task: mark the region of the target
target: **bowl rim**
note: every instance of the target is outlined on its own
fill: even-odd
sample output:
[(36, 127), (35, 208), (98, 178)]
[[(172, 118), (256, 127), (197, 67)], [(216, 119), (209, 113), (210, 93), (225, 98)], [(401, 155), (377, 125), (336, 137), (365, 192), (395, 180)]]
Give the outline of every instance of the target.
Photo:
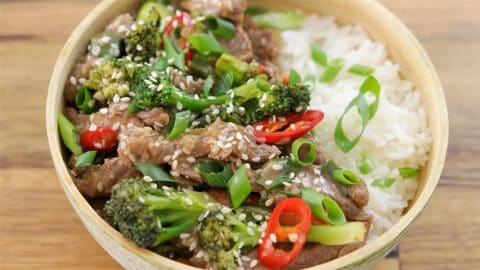
[[(63, 93), (63, 86), (72, 66), (67, 65), (67, 59), (73, 52), (72, 48), (82, 40), (81, 35), (84, 30), (94, 24), (105, 9), (114, 5), (117, 0), (103, 0), (93, 8), (71, 34), (57, 59), (50, 81), (46, 103), (46, 124), (49, 146), (56, 172), (68, 198), (88, 230), (87, 221), (100, 231), (102, 235), (117, 243), (129, 252), (135, 254), (140, 259), (155, 267), (164, 266), (186, 269), (198, 269), (167, 258), (145, 249), (139, 248), (124, 237), (103, 219), (95, 211), (77, 189), (62, 158), (61, 145), (58, 133), (57, 122), (57, 114), (61, 109)], [(406, 214), (391, 228), (376, 239), (353, 252), (326, 263), (312, 267), (307, 269), (337, 269), (350, 267), (367, 262), (372, 262), (376, 260), (379, 254), (384, 255), (395, 246), (398, 240), (407, 232), (429, 201), (441, 175), (441, 170), (434, 170), (431, 174), (426, 185)], [(434, 167), (443, 168), (448, 144), (448, 115), (446, 103), (442, 87), (437, 74), (426, 52), (412, 33), (393, 13), (380, 3), (374, 0), (363, 0), (363, 4), (367, 5), (386, 16), (385, 19), (397, 27), (396, 31), (400, 31), (416, 49), (419, 56), (427, 69), (430, 76), (429, 80), (436, 91), (434, 95), (438, 102), (436, 112), (440, 117), (440, 136), (438, 139), (439, 149), (434, 157), (430, 152), (429, 163), (435, 163)], [(121, 263), (108, 249), (104, 246), (113, 258)], [(67, 76), (61, 80), (67, 68)], [(102, 245), (96, 235), (93, 236)]]

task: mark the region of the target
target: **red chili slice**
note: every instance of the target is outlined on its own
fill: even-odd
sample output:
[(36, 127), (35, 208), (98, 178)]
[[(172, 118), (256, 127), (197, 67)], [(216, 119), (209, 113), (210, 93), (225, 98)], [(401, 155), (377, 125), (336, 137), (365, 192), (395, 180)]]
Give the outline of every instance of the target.
[(118, 144), (117, 132), (110, 128), (106, 127), (101, 127), (94, 130), (88, 129), (81, 134), (80, 141), (81, 146), (85, 149), (88, 150), (107, 151), (115, 149)]
[[(261, 263), (265, 266), (272, 269), (276, 269), (284, 267), (293, 262), (300, 253), (306, 241), (306, 237), (311, 224), (311, 211), (307, 203), (305, 203), (301, 198), (287, 198), (278, 203), (273, 211), (271, 216), (267, 223), (264, 236), (258, 250), (258, 256)], [(290, 224), (286, 226), (280, 222), (280, 216), (283, 214), (295, 214), (299, 221), (296, 225)], [(294, 246), (288, 251), (275, 248), (275, 242), (291, 242)]]
[[(165, 27), (164, 34), (171, 36), (173, 31), (178, 27), (182, 27), (183, 29), (187, 28), (189, 33), (194, 31), (194, 26), (192, 18), (189, 13), (181, 11), (177, 11), (176, 15), (175, 15)], [(179, 46), (183, 49), (185, 49), (185, 62), (188, 64), (193, 58), (193, 51), (190, 47), (189, 44), (185, 38), (181, 38), (178, 42)]]
[(308, 132), (316, 126), (324, 117), (324, 113), (317, 110), (310, 110), (300, 114), (292, 114), (281, 117), (274, 117), (264, 121), (259, 122), (253, 125), (254, 129), (254, 134), (258, 143), (281, 144), (287, 143), (292, 140), (300, 137)]

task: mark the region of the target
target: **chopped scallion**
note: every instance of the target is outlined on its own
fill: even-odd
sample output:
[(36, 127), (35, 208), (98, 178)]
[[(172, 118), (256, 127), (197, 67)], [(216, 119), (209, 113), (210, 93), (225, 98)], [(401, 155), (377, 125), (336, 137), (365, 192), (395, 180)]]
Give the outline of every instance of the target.
[(252, 19), (260, 26), (266, 28), (271, 28), (281, 30), (291, 29), (296, 28), (302, 25), (304, 20), (304, 16), (302, 13), (295, 11), (273, 11), (257, 14), (252, 16)]
[(371, 184), (371, 186), (381, 188), (387, 188), (393, 185), (393, 183), (397, 180), (394, 178), (377, 178), (379, 179), (375, 179)]
[(290, 72), (288, 80), (288, 84), (290, 85), (294, 85), (300, 83), (301, 83), (302, 79), (299, 73), (294, 69), (293, 68)]
[(375, 166), (372, 160), (366, 156), (364, 156), (356, 163), (357, 167), (363, 175), (367, 175), (368, 174), (374, 170)]
[(360, 183), (360, 179), (352, 172), (348, 170), (333, 170), (331, 173), (334, 180), (344, 185), (355, 185), (359, 183)]
[(363, 222), (350, 222), (340, 225), (312, 225), (309, 230), (307, 236), (307, 242), (311, 242), (318, 243), (324, 245), (344, 245), (354, 243), (362, 242), (365, 240), (365, 236), (367, 232), (367, 228)]
[(232, 204), (233, 209), (240, 207), (244, 200), (248, 197), (252, 190), (248, 179), (246, 166), (243, 165), (237, 169), (237, 170), (231, 178), (228, 183), (228, 190)]
[(75, 99), (76, 106), (82, 111), (86, 113), (91, 113), (95, 111), (96, 107), (96, 102), (91, 93), (85, 86), (82, 86), (77, 92)]
[(335, 200), (316, 191), (312, 189), (306, 188), (301, 190), (301, 196), (304, 201), (308, 203), (313, 214), (318, 218), (331, 224), (338, 225), (346, 223), (346, 218), (342, 210)]
[(192, 34), (186, 37), (186, 38), (193, 48), (202, 54), (218, 53), (219, 54), (225, 52), (225, 48), (216, 40), (214, 36), (209, 34), (198, 33), (196, 34)]
[(374, 73), (375, 71), (375, 69), (374, 68), (358, 64), (355, 64), (348, 69), (348, 73), (349, 72), (356, 75), (363, 76), (368, 76)]
[(320, 78), (320, 82), (325, 83), (331, 82), (335, 80), (336, 77), (343, 67), (345, 63), (344, 59), (339, 58), (335, 58), (327, 65), (324, 72), (321, 76)]
[(65, 146), (76, 156), (80, 156), (82, 153), (82, 149), (80, 145), (79, 144), (79, 135), (77, 131), (75, 126), (66, 118), (64, 114), (60, 113), (59, 112), (57, 122), (58, 120), (58, 124), (60, 136)]
[(151, 178), (151, 180), (155, 182), (159, 182), (169, 184), (178, 184), (176, 180), (171, 177), (166, 171), (156, 164), (143, 162), (136, 162), (134, 165), (137, 170), (141, 172), (144, 176)]
[(293, 162), (300, 166), (305, 167), (311, 166), (314, 162), (316, 158), (316, 149), (315, 144), (311, 141), (307, 139), (303, 138), (297, 138), (292, 144), (291, 150), (291, 154), (290, 155)]
[(169, 59), (173, 59), (173, 65), (180, 69), (181, 71), (185, 71), (186, 67), (185, 62), (185, 52), (180, 48), (179, 47), (174, 40), (169, 37), (165, 35), (163, 38), (165, 53), (166, 51), (166, 58)]
[(328, 57), (327, 55), (321, 47), (312, 42), (311, 44), (310, 42), (311, 54), (311, 58), (318, 64), (325, 67), (328, 65)]
[(213, 78), (210, 74), (205, 81), (203, 88), (203, 95), (204, 97), (208, 97), (211, 89), (212, 89), (214, 82)]
[(400, 175), (404, 178), (411, 178), (418, 177), (419, 175), (419, 171), (416, 169), (409, 167), (398, 168)]
[(183, 134), (188, 127), (190, 123), (191, 117), (191, 112), (188, 110), (185, 111), (177, 112), (172, 119), (172, 116), (167, 126), (167, 138), (168, 140), (172, 140), (179, 137), (179, 136)]
[(80, 168), (85, 167), (92, 164), (95, 160), (97, 152), (98, 151), (89, 151), (84, 153), (79, 156), (78, 157), (76, 162), (75, 165), (76, 168)]
[(229, 180), (232, 176), (232, 173), (229, 167), (222, 163), (215, 161), (209, 162), (201, 163), (196, 166), (196, 169), (199, 173), (206, 181), (210, 186), (220, 188), (226, 188)]
[(236, 30), (234, 24), (228, 21), (216, 16), (208, 16), (204, 21), (204, 23), (209, 30), (215, 35), (226, 39), (231, 39), (235, 36), (236, 32)]

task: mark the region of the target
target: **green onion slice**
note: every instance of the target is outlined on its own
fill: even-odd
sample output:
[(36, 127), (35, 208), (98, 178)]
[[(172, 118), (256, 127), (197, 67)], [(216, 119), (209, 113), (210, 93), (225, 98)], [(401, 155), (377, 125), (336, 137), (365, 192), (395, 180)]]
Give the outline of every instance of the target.
[(185, 62), (185, 52), (176, 44), (175, 40), (174, 40), (169, 37), (165, 35), (163, 38), (164, 43), (164, 47), (166, 54), (166, 58), (169, 59), (173, 59), (173, 65), (180, 69), (181, 71), (185, 71), (186, 67)]
[(178, 184), (176, 180), (171, 177), (166, 171), (156, 164), (143, 162), (136, 162), (134, 165), (137, 170), (141, 172), (144, 176), (148, 176), (149, 177), (155, 182), (159, 182), (169, 184)]
[(348, 73), (349, 72), (356, 75), (363, 76), (368, 76), (374, 73), (375, 71), (375, 69), (374, 68), (358, 64), (355, 64), (348, 69)]
[[(340, 118), (336, 126), (334, 135), (335, 141), (337, 145), (344, 153), (348, 152), (355, 147), (361, 138), (369, 122), (375, 115), (378, 108), (379, 103), (381, 86), (377, 80), (373, 76), (369, 76), (365, 81), (361, 87), (358, 96), (353, 99), (348, 105), (343, 114)], [(362, 122), (362, 129), (358, 135), (354, 139), (349, 139), (345, 133), (343, 127), (343, 120), (346, 114), (354, 107), (357, 107), (358, 112), (360, 115)], [(376, 99), (369, 105), (367, 101), (365, 95), (372, 94)]]
[[(316, 149), (315, 144), (311, 141), (307, 139), (303, 138), (297, 138), (292, 144), (291, 150), (291, 154), (290, 155), (293, 162), (303, 167), (307, 167), (312, 165), (314, 162), (316, 158)], [(307, 152), (305, 153), (303, 152), (305, 148), (306, 147)]]
[(218, 79), (213, 90), (212, 94), (216, 96), (223, 95), (224, 95), (228, 92), (227, 91), (231, 89), (234, 83), (234, 77), (232, 73), (228, 72), (226, 73)]
[(86, 113), (91, 113), (95, 111), (96, 104), (94, 103), (96, 102), (91, 93), (86, 87), (82, 86), (77, 92), (75, 99), (76, 106), (81, 110)]
[(210, 74), (205, 81), (203, 89), (203, 93), (204, 97), (208, 97), (211, 89), (212, 89), (214, 82), (213, 78)]
[(135, 114), (141, 110), (136, 104), (136, 103), (132, 101), (133, 102), (130, 102), (127, 109), (127, 113), (130, 115), (131, 115)]
[(377, 178), (379, 179), (375, 179), (371, 184), (371, 186), (381, 188), (387, 188), (393, 185), (396, 180), (395, 178)]
[(205, 20), (204, 21), (205, 26), (215, 35), (226, 39), (231, 39), (235, 37), (236, 31), (234, 24), (228, 21), (216, 16), (207, 16)]
[(365, 236), (367, 232), (367, 228), (363, 222), (349, 222), (342, 225), (313, 225), (311, 226), (307, 235), (307, 242), (311, 242), (318, 243), (324, 245), (343, 245), (353, 243), (363, 242), (365, 240)]
[(174, 117), (169, 122), (167, 126), (167, 139), (170, 140), (177, 138), (184, 133), (187, 128), (189, 127), (191, 118), (191, 112), (188, 110), (184, 111), (183, 111), (175, 113)]
[(248, 179), (246, 166), (243, 165), (237, 169), (237, 170), (231, 178), (228, 183), (228, 190), (232, 204), (232, 206), (234, 209), (238, 208), (249, 195), (252, 190)]
[(97, 152), (98, 151), (89, 151), (84, 153), (79, 156), (75, 165), (76, 168), (80, 168), (85, 167), (92, 164), (95, 160)]
[(416, 169), (409, 167), (403, 167), (398, 169), (401, 176), (406, 179), (407, 178), (411, 178), (418, 177), (419, 175), (419, 171)]
[(359, 183), (360, 183), (360, 179), (352, 172), (348, 170), (334, 170), (331, 172), (333, 179), (342, 184), (347, 185), (355, 185)]
[(318, 64), (325, 67), (328, 65), (328, 57), (324, 50), (320, 47), (314, 43), (310, 43), (311, 53), (311, 58)]
[(80, 156), (82, 153), (82, 149), (80, 145), (79, 144), (79, 135), (77, 131), (75, 126), (66, 118), (64, 114), (60, 113), (59, 112), (57, 121), (58, 121), (59, 130), (60, 136), (65, 146), (76, 156)]
[(220, 53), (218, 54), (225, 52), (225, 48), (217, 41), (213, 35), (207, 34), (198, 33), (196, 34), (192, 34), (186, 37), (186, 38), (193, 48), (199, 52), (200, 53), (205, 54), (216, 53)]
[(302, 82), (302, 79), (299, 73), (294, 69), (293, 68), (290, 72), (288, 80), (288, 84), (290, 85), (294, 85)]
[(252, 19), (261, 27), (267, 28), (271, 28), (281, 30), (291, 29), (300, 27), (303, 23), (304, 19), (304, 15), (302, 13), (295, 11), (274, 11), (270, 12), (267, 12), (255, 15), (252, 16)]
[(198, 172), (206, 181), (210, 186), (220, 188), (226, 188), (229, 180), (232, 176), (232, 172), (228, 166), (222, 163), (215, 161), (209, 162), (201, 163), (196, 166), (196, 169)]
[(313, 214), (318, 218), (331, 224), (338, 225), (346, 223), (346, 218), (342, 210), (335, 200), (316, 191), (312, 189), (306, 188), (301, 190), (301, 196), (304, 201), (308, 203)]
[(325, 70), (323, 74), (322, 74), (320, 78), (320, 82), (325, 83), (326, 83), (334, 81), (336, 77), (343, 67), (345, 63), (344, 59), (339, 58), (335, 58), (327, 65)]
[(375, 166), (372, 160), (366, 156), (363, 156), (360, 160), (356, 162), (357, 167), (363, 175), (367, 175), (368, 174), (374, 170)]

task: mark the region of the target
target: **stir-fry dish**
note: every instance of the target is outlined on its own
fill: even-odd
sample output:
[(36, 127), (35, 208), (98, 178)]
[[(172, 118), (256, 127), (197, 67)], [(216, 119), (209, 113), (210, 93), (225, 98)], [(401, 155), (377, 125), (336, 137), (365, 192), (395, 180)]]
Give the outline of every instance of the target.
[[(275, 29), (287, 29), (301, 20), (302, 14), (292, 11), (269, 11), (249, 8), (244, 0), (223, 0), (217, 1), (188, 0), (184, 1), (145, 1), (137, 11), (119, 16), (91, 40), (86, 53), (74, 68), (64, 90), (65, 107), (58, 117), (60, 135), (68, 153), (66, 160), (73, 179), (81, 193), (91, 201), (102, 204), (98, 211), (118, 231), (137, 245), (186, 264), (208, 269), (299, 269), (326, 262), (351, 252), (365, 245), (373, 217), (363, 209), (369, 202), (369, 188), (359, 175), (338, 166), (318, 145), (313, 128), (322, 124), (324, 112), (309, 109), (312, 86), (293, 71), (288, 74), (275, 65), (279, 43)], [(357, 107), (365, 126), (375, 113), (378, 102), (368, 104), (366, 94), (378, 94), (378, 82), (370, 75), (348, 109)], [(340, 124), (334, 132), (338, 147), (346, 152), (355, 146), (357, 139), (349, 140)], [(324, 57), (320, 49), (312, 47), (312, 56), (320, 62)], [(321, 79), (326, 81), (335, 76), (335, 64)], [(365, 171), (372, 169), (367, 159), (361, 165)], [(366, 72), (365, 67), (357, 66), (358, 72)]]

